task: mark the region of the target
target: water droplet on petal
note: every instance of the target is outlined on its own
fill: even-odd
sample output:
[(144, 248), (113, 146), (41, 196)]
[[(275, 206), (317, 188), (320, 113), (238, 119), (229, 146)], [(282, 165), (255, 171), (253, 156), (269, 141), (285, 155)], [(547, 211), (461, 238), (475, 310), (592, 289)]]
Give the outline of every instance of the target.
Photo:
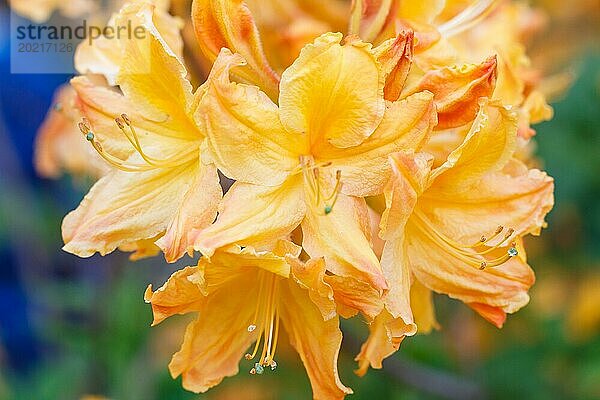
[(252, 324), (248, 326), (247, 329), (248, 332), (252, 332), (256, 329), (256, 325)]
[(508, 255), (511, 257), (517, 256), (518, 255), (518, 251), (515, 247), (511, 247), (508, 251)]

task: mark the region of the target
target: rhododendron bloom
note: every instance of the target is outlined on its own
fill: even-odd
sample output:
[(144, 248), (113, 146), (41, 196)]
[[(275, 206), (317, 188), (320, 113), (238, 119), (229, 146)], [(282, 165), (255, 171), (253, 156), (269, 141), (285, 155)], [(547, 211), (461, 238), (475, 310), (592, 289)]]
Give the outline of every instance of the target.
[[(447, 161), (438, 168), (432, 169), (433, 156), (423, 153), (400, 152), (390, 157), (395, 175), (386, 194), (388, 206), (382, 218), (382, 236), (386, 241), (381, 262), (391, 287), (386, 300), (386, 308), (394, 318), (400, 318), (405, 325), (413, 323), (410, 307), (410, 287), (413, 278), (430, 290), (461, 300), (498, 327), (502, 326), (508, 313), (515, 312), (530, 300), (527, 292), (534, 281), (534, 276), (525, 259), (521, 239), (526, 234), (538, 234), (545, 224), (544, 218), (553, 206), (553, 180), (540, 170), (529, 170), (511, 157), (514, 151), (517, 131), (516, 115), (499, 105), (482, 100), (480, 111), (463, 143), (449, 155)], [(374, 366), (380, 366), (381, 358), (368, 361)]]
[(197, 109), (204, 91), (201, 87), (192, 95), (192, 85), (186, 80), (186, 70), (177, 58), (156, 35), (150, 34), (145, 42), (130, 41), (117, 81), (123, 94), (109, 88), (96, 86), (85, 77), (76, 78), (71, 82), (79, 97), (80, 107), (86, 118), (79, 126), (91, 145), (114, 169), (95, 184), (77, 209), (69, 214), (63, 222), (64, 249), (83, 257), (90, 256), (96, 252), (106, 254), (121, 246), (131, 247), (135, 243), (142, 240), (142, 251), (148, 252), (148, 239), (160, 240), (157, 244), (164, 250), (167, 260), (174, 261), (183, 255), (190, 247), (188, 233), (213, 221), (221, 191), (215, 167), (200, 162), (200, 146), (204, 138)]
[(146, 301), (152, 304), (155, 325), (172, 315), (196, 312), (199, 316), (187, 328), (182, 348), (173, 357), (169, 367), (173, 376), (182, 375), (184, 388), (196, 392), (204, 392), (221, 382), (223, 378), (238, 374), (240, 359), (252, 360), (250, 374), (261, 374), (276, 370), (278, 364), (275, 358), (279, 342), (280, 326), (287, 331), (291, 343), (301, 357), (311, 382), (315, 399), (341, 399), (352, 391), (341, 383), (337, 373), (337, 359), (342, 337), (330, 287), (323, 280), (325, 269), (323, 260), (313, 260), (304, 264), (296, 258), (300, 252), (300, 248), (288, 242), (280, 242), (274, 250), (258, 252), (253, 249), (234, 246), (226, 251), (214, 254), (211, 259), (201, 258), (197, 267), (189, 267), (174, 273), (165, 285), (153, 293), (150, 286), (146, 293)]
[(387, 288), (368, 238), (368, 217), (366, 205), (362, 197), (381, 193), (390, 174), (387, 155), (400, 149), (418, 149), (429, 135), (436, 121), (431, 93), (421, 92), (397, 102), (386, 102), (383, 97), (385, 77), (370, 45), (354, 40), (341, 45), (342, 34), (326, 34), (303, 49), (298, 59), (282, 75), (278, 106), (256, 87), (229, 81), (229, 69), (243, 65), (243, 58), (224, 50), (216, 62), (207, 84), (207, 92), (200, 110), (205, 114), (207, 134), (206, 153), (225, 174), (237, 181), (225, 197), (217, 223), (197, 232), (196, 249), (209, 257), (217, 249), (231, 244), (270, 243), (276, 238), (288, 234), (301, 224), (304, 248), (311, 257), (325, 257), (330, 271), (339, 276), (351, 276), (380, 290)]

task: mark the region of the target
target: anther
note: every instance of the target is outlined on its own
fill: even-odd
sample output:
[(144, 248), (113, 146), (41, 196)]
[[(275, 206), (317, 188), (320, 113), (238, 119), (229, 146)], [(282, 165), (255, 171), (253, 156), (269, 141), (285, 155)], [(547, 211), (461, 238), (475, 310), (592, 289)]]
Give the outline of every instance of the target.
[(117, 125), (120, 128), (118, 129), (123, 129), (125, 128), (123, 120), (120, 119), (122, 118), (116, 118), (115, 121)]
[(257, 373), (255, 368), (253, 368), (248, 372), (252, 375), (255, 375)]
[(485, 269), (487, 265), (488, 264), (484, 261), (485, 262), (481, 262), (479, 269), (481, 270), (485, 270)]
[(253, 370), (255, 370), (255, 373), (260, 375), (263, 374), (264, 370), (264, 367), (259, 363), (255, 363)]
[(246, 353), (244, 357), (246, 360), (250, 360), (252, 359), (252, 355), (248, 353)]
[(131, 126), (131, 122), (127, 115), (127, 114), (122, 113), (124, 114), (121, 114), (121, 117), (127, 126)]

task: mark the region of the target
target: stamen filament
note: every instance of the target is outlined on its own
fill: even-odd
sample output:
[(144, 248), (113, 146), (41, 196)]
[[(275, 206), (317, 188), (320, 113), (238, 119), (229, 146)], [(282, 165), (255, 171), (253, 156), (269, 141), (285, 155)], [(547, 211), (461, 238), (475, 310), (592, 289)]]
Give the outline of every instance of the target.
[(451, 253), (453, 256), (469, 265), (476, 267), (482, 270), (488, 267), (493, 267), (501, 265), (518, 254), (516, 247), (516, 243), (512, 243), (510, 248), (506, 254), (495, 259), (487, 260), (484, 256), (493, 252), (503, 245), (514, 233), (514, 229), (509, 229), (502, 240), (494, 246), (489, 247), (484, 250), (477, 251), (475, 248), (488, 242), (500, 234), (505, 229), (499, 226), (493, 236), (488, 239), (484, 236), (476, 245), (469, 246), (465, 246), (450, 239), (445, 235), (439, 232), (427, 217), (421, 211), (415, 211), (414, 223), (424, 235), (441, 248)]

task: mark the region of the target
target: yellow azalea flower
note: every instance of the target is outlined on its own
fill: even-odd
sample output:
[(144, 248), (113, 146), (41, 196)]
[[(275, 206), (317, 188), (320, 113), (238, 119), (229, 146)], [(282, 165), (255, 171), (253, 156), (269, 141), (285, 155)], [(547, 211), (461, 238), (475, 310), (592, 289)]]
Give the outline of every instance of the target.
[[(140, 27), (160, 37), (173, 53), (181, 60), (183, 51), (183, 43), (180, 33), (183, 23), (180, 19), (169, 15), (167, 3), (156, 0), (134, 0), (125, 3), (118, 13), (113, 15), (107, 25), (117, 31), (119, 27), (127, 27), (130, 23), (133, 29)], [(92, 41), (83, 41), (77, 48), (74, 59), (75, 67), (80, 74), (100, 74), (106, 77), (110, 85), (115, 85), (115, 80), (119, 73), (121, 65), (125, 57), (125, 52), (129, 41), (138, 40), (135, 36), (125, 36), (107, 38), (103, 36)]]
[(46, 178), (59, 178), (64, 171), (80, 176), (87, 176), (98, 178), (108, 172), (109, 168), (91, 147), (81, 140), (81, 134), (77, 128), (77, 122), (83, 117), (76, 106), (76, 92), (67, 84), (57, 90), (53, 103), (44, 122), (38, 131), (35, 144), (34, 163), (37, 173)]
[[(528, 170), (519, 162), (511, 158), (515, 148), (517, 124), (516, 114), (495, 103), (482, 100), (480, 111), (463, 143), (447, 157), (447, 162), (432, 170), (433, 157), (425, 153), (400, 152), (390, 157), (394, 172), (392, 181), (386, 192), (387, 207), (382, 217), (381, 235), (386, 241), (381, 260), (382, 267), (391, 286), (386, 301), (386, 309), (390, 316), (382, 316), (382, 328), (373, 334), (359, 358), (375, 367), (380, 367), (382, 355), (390, 354), (390, 341), (381, 341), (383, 327), (390, 333), (395, 323), (397, 331), (414, 323), (411, 308), (416, 299), (411, 299), (411, 283), (416, 280), (427, 289), (461, 300), (498, 327), (503, 325), (507, 313), (515, 312), (529, 301), (527, 291), (534, 281), (534, 276), (526, 261), (520, 238), (527, 234), (539, 234), (541, 227), (545, 226), (544, 217), (553, 206), (553, 180), (540, 170)], [(428, 328), (436, 325), (428, 305), (423, 313), (423, 297), (419, 305)]]
[(91, 13), (97, 9), (98, 5), (96, 1), (92, 0), (75, 0), (71, 1), (49, 0), (9, 0), (11, 10), (18, 14), (28, 18), (37, 23), (41, 23), (47, 21), (51, 16), (54, 11), (59, 10), (62, 15), (70, 18), (74, 18)]
[(262, 251), (234, 246), (225, 251), (215, 253), (210, 260), (201, 257), (197, 267), (189, 267), (174, 273), (164, 286), (153, 292), (150, 286), (146, 293), (145, 300), (153, 305), (154, 326), (173, 314), (198, 313), (198, 317), (188, 326), (181, 349), (173, 356), (169, 369), (174, 377), (181, 375), (185, 389), (196, 392), (204, 392), (220, 383), (224, 378), (238, 373), (240, 358), (248, 359), (250, 374), (261, 375), (279, 367), (275, 358), (279, 342), (280, 326), (286, 330), (292, 345), (300, 355), (309, 376), (315, 399), (340, 399), (353, 392), (341, 383), (337, 371), (337, 359), (342, 339), (331, 288), (323, 279), (325, 272), (324, 261), (320, 259), (302, 263), (297, 259), (301, 249), (289, 242), (279, 242), (273, 251)]
[(244, 65), (243, 58), (224, 49), (217, 60), (207, 83), (207, 95), (203, 98), (201, 109), (206, 119), (207, 139), (205, 153), (225, 175), (237, 181), (225, 197), (216, 223), (196, 233), (195, 248), (210, 257), (216, 249), (236, 243), (243, 245), (262, 245), (288, 234), (301, 225), (304, 249), (313, 258), (324, 256), (331, 272), (340, 277), (351, 277), (371, 285), (378, 290), (387, 289), (377, 258), (371, 249), (368, 210), (363, 197), (381, 193), (391, 172), (387, 157), (390, 153), (403, 149), (417, 149), (423, 144), (437, 121), (430, 92), (421, 92), (396, 102), (386, 102), (383, 97), (386, 75), (376, 57), (380, 51), (358, 40), (350, 40), (341, 45), (342, 34), (328, 33), (303, 49), (298, 59), (282, 75), (278, 106), (256, 87), (230, 82), (230, 69)]
[(85, 77), (74, 78), (71, 83), (77, 92), (80, 108), (87, 119), (80, 123), (81, 131), (93, 147), (114, 169), (95, 184), (77, 209), (66, 216), (63, 222), (63, 235), (66, 251), (85, 257), (95, 253), (106, 254), (121, 246), (129, 247), (140, 240), (141, 254), (153, 253), (146, 242), (152, 238), (162, 248), (168, 261), (173, 261), (181, 257), (190, 247), (188, 235), (192, 228), (199, 228), (212, 222), (216, 214), (216, 206), (222, 194), (215, 166), (203, 164), (200, 159), (200, 146), (204, 139), (198, 105), (204, 91), (201, 87), (194, 96), (184, 67), (176, 56), (153, 31), (149, 31), (146, 41), (130, 41), (117, 80), (122, 92), (95, 84)]

